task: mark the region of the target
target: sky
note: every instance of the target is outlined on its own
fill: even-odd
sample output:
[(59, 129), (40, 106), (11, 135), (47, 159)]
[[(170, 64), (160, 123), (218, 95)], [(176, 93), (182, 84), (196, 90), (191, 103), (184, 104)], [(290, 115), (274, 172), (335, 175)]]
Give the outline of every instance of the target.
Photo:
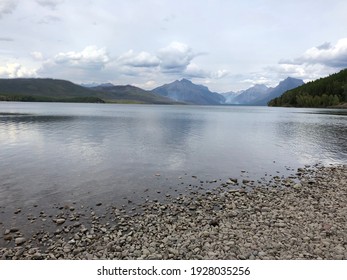
[(347, 0), (292, 0), (288, 1), (262, 0), (237, 1), (231, 0), (54, 0), (0, 0), (0, 78), (31, 77), (65, 79), (77, 83), (103, 83), (108, 82), (119, 85), (131, 84), (146, 89), (152, 89), (163, 84), (184, 78), (206, 86), (211, 90), (221, 93), (246, 89), (256, 84), (274, 86), (287, 77), (301, 78), (305, 82), (329, 75), (347, 67)]

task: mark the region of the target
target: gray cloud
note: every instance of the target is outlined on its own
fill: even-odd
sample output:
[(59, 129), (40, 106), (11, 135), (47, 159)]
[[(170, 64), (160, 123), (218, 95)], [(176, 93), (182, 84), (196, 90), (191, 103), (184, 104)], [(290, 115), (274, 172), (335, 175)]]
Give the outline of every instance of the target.
[(61, 21), (61, 18), (56, 16), (46, 16), (44, 17), (40, 20), (37, 22), (40, 24), (45, 24), (56, 23)]
[(40, 5), (44, 7), (46, 7), (52, 9), (56, 9), (56, 7), (60, 4), (64, 2), (63, 0), (37, 0), (36, 2)]
[(321, 45), (316, 47), (318, 50), (326, 50), (331, 48), (331, 43), (330, 42), (326, 42)]
[(319, 46), (308, 49), (303, 55), (299, 57), (292, 60), (280, 60), (280, 64), (302, 65), (305, 64), (320, 64), (329, 67), (339, 68), (343, 68), (347, 67), (347, 38), (341, 38), (335, 45), (331, 45), (331, 43), (326, 42)]
[[(132, 50), (130, 50), (118, 57), (117, 62), (122, 66), (120, 69), (121, 73), (130, 76), (140, 76), (146, 73), (141, 69), (135, 69), (138, 68), (146, 68), (146, 71), (156, 71), (165, 74), (170, 74), (188, 78), (205, 78), (213, 76), (210, 72), (203, 69), (191, 61), (197, 56), (188, 45), (180, 42), (172, 42), (167, 46), (159, 50), (157, 56), (144, 51), (137, 53)], [(225, 74), (220, 72), (218, 73), (220, 78)], [(150, 68), (156, 68), (154, 70)]]
[(0, 37), (0, 41), (7, 42), (12, 42), (15, 40), (13, 38), (7, 37)]
[(16, 0), (1, 0), (0, 3), (0, 20), (5, 14), (9, 14), (12, 13), (15, 9), (17, 5), (18, 1)]

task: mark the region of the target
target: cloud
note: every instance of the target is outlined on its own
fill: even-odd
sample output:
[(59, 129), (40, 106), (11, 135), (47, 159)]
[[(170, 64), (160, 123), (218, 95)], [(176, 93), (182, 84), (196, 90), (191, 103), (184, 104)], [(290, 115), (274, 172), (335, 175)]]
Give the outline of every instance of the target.
[(33, 51), (35, 52), (31, 52), (30, 55), (36, 60), (43, 60), (43, 58), (44, 58), (42, 53), (37, 51)]
[(18, 1), (16, 0), (1, 0), (0, 3), (0, 20), (5, 14), (9, 14), (12, 13), (15, 9), (17, 5)]
[(241, 82), (241, 83), (245, 83), (253, 85), (258, 85), (260, 84), (269, 86), (273, 82), (272, 79), (268, 78), (269, 77), (260, 76), (256, 74), (252, 75), (254, 76), (251, 75), (251, 77), (242, 81)]
[(15, 40), (13, 38), (7, 37), (0, 37), (0, 41), (7, 42), (12, 42)]
[(37, 76), (36, 69), (30, 69), (18, 63), (8, 63), (4, 66), (0, 66), (0, 76), (8, 78), (12, 78), (29, 77), (35, 77)]
[(100, 69), (104, 68), (106, 64), (111, 60), (107, 53), (105, 48), (99, 48), (95, 46), (88, 46), (79, 52), (72, 51), (68, 52), (62, 52), (57, 54), (54, 58), (54, 63), (61, 66), (81, 68)]
[(320, 64), (308, 64), (306, 63), (301, 65), (289, 64), (282, 64), (275, 66), (271, 67), (271, 70), (276, 73), (277, 76), (282, 79), (287, 77), (291, 77), (303, 79), (305, 82), (317, 79), (328, 75), (336, 72), (336, 68)]
[(201, 68), (197, 65), (194, 63), (190, 63), (186, 68), (184, 72), (183, 73), (186, 77), (195, 78), (206, 78), (211, 76), (211, 73)]
[(221, 70), (217, 70), (217, 71), (212, 73), (212, 77), (216, 79), (221, 79), (229, 75), (229, 71), (225, 69), (219, 69)]
[(331, 43), (329, 42), (324, 42), (326, 43), (321, 44), (323, 45), (317, 46), (317, 49), (322, 50), (326, 50), (331, 48)]
[(306, 64), (310, 65), (317, 64), (323, 65), (328, 67), (339, 68), (347, 68), (347, 38), (343, 38), (339, 40), (335, 45), (331, 45), (331, 43), (327, 42), (319, 46), (308, 49), (303, 55), (299, 57), (292, 60), (282, 60), (279, 62), (280, 64), (297, 65), (301, 65)]
[(159, 50), (158, 56), (161, 61), (160, 66), (163, 72), (175, 73), (184, 71), (196, 55), (189, 46), (183, 43), (177, 42), (173, 42), (166, 47)]
[(158, 86), (157, 82), (153, 80), (148, 80), (150, 81), (146, 81), (142, 83), (135, 83), (133, 84), (134, 86), (142, 88), (148, 90), (152, 89)]
[(62, 0), (37, 0), (36, 2), (40, 5), (44, 7), (46, 7), (54, 10), (59, 5), (65, 1)]
[(160, 64), (160, 60), (156, 56), (149, 54), (151, 53), (145, 52), (136, 53), (132, 50), (130, 50), (125, 53), (120, 56), (119, 56), (118, 60), (121, 64), (133, 67), (155, 67), (159, 65)]
[[(191, 61), (199, 54), (193, 52), (192, 48), (185, 44), (180, 42), (172, 42), (167, 46), (158, 50), (156, 55), (144, 51), (138, 52), (133, 51), (132, 49), (119, 56), (116, 62), (119, 66), (118, 70), (121, 74), (129, 76), (147, 77), (152, 74), (171, 74), (189, 78), (202, 78), (211, 77), (211, 72), (206, 71)], [(220, 72), (215, 74), (220, 77), (226, 74), (221, 72)]]
[(44, 17), (37, 22), (40, 24), (45, 24), (56, 23), (61, 21), (61, 18), (56, 16), (46, 16)]

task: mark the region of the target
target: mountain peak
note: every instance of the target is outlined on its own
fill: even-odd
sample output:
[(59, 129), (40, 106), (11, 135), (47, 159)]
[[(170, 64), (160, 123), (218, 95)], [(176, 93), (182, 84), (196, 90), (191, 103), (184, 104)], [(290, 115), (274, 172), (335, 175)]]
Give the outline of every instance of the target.
[(177, 82), (188, 84), (194, 84), (189, 80), (184, 78), (179, 81)]
[(303, 85), (304, 81), (303, 80), (291, 77), (288, 77), (282, 81), (279, 82), (279, 84), (288, 83), (288, 82), (290, 83), (294, 83), (292, 82), (296, 83), (300, 83), (298, 84), (302, 83)]
[(180, 79), (182, 80), (177, 80), (169, 84), (166, 84), (152, 90), (155, 93), (162, 96), (168, 97), (174, 100), (187, 103), (201, 105), (214, 105), (223, 104), (225, 100), (223, 96), (217, 93), (211, 92), (206, 86), (200, 85), (195, 84), (189, 80), (185, 79)]

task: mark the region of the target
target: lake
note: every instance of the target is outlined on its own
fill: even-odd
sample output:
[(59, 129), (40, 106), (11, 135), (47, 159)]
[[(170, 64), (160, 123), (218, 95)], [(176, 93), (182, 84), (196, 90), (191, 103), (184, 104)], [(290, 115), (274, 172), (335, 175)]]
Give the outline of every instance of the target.
[(125, 199), (137, 200), (162, 194), (178, 192), (190, 184), (195, 184), (207, 180), (247, 177), (255, 179), (276, 174), (284, 176), (294, 172), (299, 167), (318, 163), (327, 164), (347, 163), (347, 110), (217, 106), (182, 106), (44, 103), (32, 103), (0, 102), (0, 207), (29, 207), (34, 204), (45, 205), (84, 201), (92, 204), (98, 201), (112, 201), (116, 203), (123, 203)]

